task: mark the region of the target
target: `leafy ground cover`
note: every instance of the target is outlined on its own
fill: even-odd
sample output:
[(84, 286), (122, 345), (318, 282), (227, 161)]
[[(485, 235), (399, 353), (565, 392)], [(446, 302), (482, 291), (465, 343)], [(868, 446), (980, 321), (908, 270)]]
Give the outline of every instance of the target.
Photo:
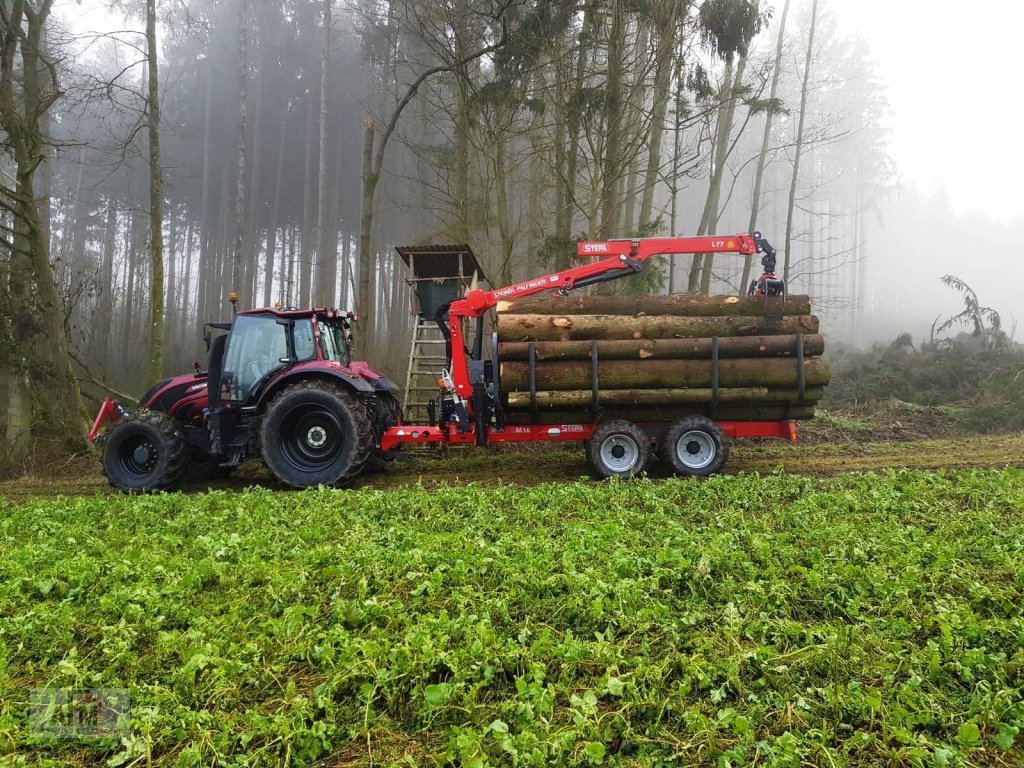
[[(13, 765), (601, 765), (1021, 765), (1024, 737), (1024, 470), (938, 472), (898, 471), (819, 478), (751, 475), (687, 481), (481, 486), (283, 493), (264, 489), (141, 497), (97, 496), (0, 501), (0, 747)], [(53, 743), (30, 739), (26, 709), (31, 686), (130, 687), (133, 734), (121, 742)]]

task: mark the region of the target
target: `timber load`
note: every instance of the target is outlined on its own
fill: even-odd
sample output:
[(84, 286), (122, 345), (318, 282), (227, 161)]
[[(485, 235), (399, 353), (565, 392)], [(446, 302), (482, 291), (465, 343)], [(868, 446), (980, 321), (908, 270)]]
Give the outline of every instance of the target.
[(505, 396), (506, 421), (513, 424), (553, 421), (570, 422), (584, 418), (668, 421), (692, 414), (723, 420), (764, 421), (812, 418), (831, 376), (817, 317), (812, 315), (809, 296), (620, 296), (600, 295), (525, 299), (499, 302), (497, 328), (501, 386)]

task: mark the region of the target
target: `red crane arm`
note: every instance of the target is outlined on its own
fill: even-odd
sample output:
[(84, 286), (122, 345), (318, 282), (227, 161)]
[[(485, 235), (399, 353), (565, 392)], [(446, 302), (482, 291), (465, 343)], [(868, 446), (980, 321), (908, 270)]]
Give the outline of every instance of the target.
[(659, 255), (703, 253), (735, 253), (752, 256), (761, 251), (770, 252), (774, 261), (774, 250), (756, 233), (724, 236), (623, 239), (577, 243), (577, 256), (581, 258), (605, 257), (598, 261), (587, 263), (562, 271), (490, 291), (472, 290), (463, 298), (452, 302), (447, 312), (451, 346), (451, 375), (456, 394), (463, 398), (469, 398), (472, 391), (460, 320), (464, 317), (480, 317), (502, 299), (520, 298), (549, 290), (565, 293), (573, 289), (638, 273), (649, 258)]

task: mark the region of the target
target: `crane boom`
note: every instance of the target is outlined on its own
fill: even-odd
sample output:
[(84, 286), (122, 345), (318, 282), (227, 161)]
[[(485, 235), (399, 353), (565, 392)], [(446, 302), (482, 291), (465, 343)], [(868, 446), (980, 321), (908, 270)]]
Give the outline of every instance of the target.
[[(776, 296), (784, 293), (784, 284), (774, 275), (776, 251), (758, 232), (725, 236), (671, 237), (578, 242), (577, 257), (584, 259), (603, 258), (547, 275), (489, 291), (478, 289), (469, 291), (465, 297), (451, 302), (447, 309), (447, 318), (438, 317), (438, 322), (448, 342), (450, 360), (448, 385), (458, 401), (470, 401), (475, 395), (479, 403), (482, 399), (481, 390), (486, 384), (482, 364), (478, 372), (471, 373), (469, 355), (465, 349), (461, 319), (465, 317), (480, 318), (500, 300), (524, 297), (551, 290), (565, 296), (571, 290), (636, 274), (642, 271), (647, 260), (655, 256), (681, 254), (710, 253), (734, 253), (747, 256), (763, 253), (764, 274), (751, 284), (750, 292)], [(481, 362), (482, 325), (478, 330), (472, 357), (474, 361)], [(467, 418), (472, 412), (471, 406), (466, 412)]]

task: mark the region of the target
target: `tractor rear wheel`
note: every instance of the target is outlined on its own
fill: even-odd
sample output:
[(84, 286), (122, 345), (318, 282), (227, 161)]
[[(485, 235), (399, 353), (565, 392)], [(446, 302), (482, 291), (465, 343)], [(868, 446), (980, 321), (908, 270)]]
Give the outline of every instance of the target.
[(141, 408), (116, 425), (107, 436), (101, 460), (103, 472), (112, 486), (122, 491), (133, 492), (145, 492), (166, 489), (178, 483), (184, 475), (188, 460), (187, 446), (175, 420), (166, 414)]
[(301, 488), (322, 485), (342, 485), (360, 473), (371, 456), (373, 445), (372, 427), (365, 405), (352, 394), (322, 380), (305, 380), (289, 386), (276, 396), (266, 410), (261, 429), (261, 442), (264, 462), (279, 480), (289, 485)]

